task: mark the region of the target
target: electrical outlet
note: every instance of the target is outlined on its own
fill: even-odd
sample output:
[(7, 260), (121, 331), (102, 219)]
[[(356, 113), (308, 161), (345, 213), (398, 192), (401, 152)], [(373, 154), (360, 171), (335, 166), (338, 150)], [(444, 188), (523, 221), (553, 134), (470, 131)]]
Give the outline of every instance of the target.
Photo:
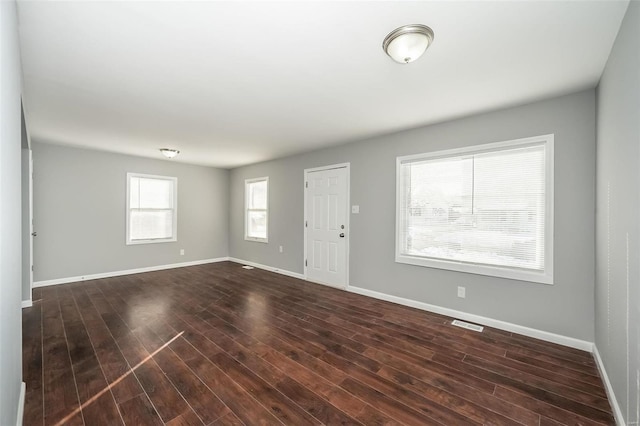
[(466, 291), (465, 287), (459, 286), (457, 288), (457, 296), (460, 298), (465, 298), (466, 296)]
[(279, 246), (279, 252), (282, 253), (283, 253), (283, 246)]
[(184, 249), (180, 249), (180, 255), (185, 255), (185, 250)]

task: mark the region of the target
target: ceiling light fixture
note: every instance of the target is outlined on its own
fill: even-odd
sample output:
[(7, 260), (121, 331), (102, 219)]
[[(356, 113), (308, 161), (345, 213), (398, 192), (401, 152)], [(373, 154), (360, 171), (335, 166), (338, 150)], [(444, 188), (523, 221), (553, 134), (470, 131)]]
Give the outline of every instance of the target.
[(160, 150), (163, 155), (168, 158), (173, 158), (177, 156), (180, 152), (179, 150), (164, 148), (160, 149)]
[(424, 25), (418, 24), (405, 25), (394, 30), (386, 36), (383, 42), (383, 49), (395, 62), (406, 64), (414, 61), (420, 57), (432, 43), (434, 38), (434, 33), (432, 29)]

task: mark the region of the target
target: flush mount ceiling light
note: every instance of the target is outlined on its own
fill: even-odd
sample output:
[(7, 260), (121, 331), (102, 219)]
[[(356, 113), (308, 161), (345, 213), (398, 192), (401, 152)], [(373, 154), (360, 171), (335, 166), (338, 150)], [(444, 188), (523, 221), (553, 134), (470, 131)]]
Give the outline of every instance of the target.
[(161, 151), (161, 152), (165, 157), (169, 158), (173, 158), (177, 156), (180, 152), (179, 150), (164, 148), (159, 150)]
[(434, 37), (433, 30), (425, 25), (417, 24), (411, 24), (397, 28), (386, 36), (383, 42), (383, 50), (396, 62), (405, 64), (413, 61), (419, 58), (423, 54), (433, 41)]

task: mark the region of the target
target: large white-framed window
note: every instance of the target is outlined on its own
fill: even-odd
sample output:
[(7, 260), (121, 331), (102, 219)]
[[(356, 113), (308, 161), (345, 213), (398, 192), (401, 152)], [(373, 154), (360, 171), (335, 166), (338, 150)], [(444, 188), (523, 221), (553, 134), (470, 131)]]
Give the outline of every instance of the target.
[(268, 177), (259, 177), (261, 178), (245, 179), (245, 240), (261, 242), (268, 242)]
[(547, 284), (553, 284), (553, 154), (554, 134), (401, 157), (397, 158), (396, 262)]
[(169, 242), (177, 241), (177, 178), (136, 173), (127, 173), (126, 226), (126, 245)]

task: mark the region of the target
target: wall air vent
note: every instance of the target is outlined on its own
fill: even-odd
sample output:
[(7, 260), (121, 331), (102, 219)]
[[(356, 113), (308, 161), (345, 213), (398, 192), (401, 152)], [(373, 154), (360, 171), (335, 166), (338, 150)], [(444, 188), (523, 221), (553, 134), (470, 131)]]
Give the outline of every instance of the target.
[(467, 329), (478, 332), (482, 332), (484, 328), (484, 327), (474, 324), (468, 323), (457, 319), (452, 321), (452, 325)]

